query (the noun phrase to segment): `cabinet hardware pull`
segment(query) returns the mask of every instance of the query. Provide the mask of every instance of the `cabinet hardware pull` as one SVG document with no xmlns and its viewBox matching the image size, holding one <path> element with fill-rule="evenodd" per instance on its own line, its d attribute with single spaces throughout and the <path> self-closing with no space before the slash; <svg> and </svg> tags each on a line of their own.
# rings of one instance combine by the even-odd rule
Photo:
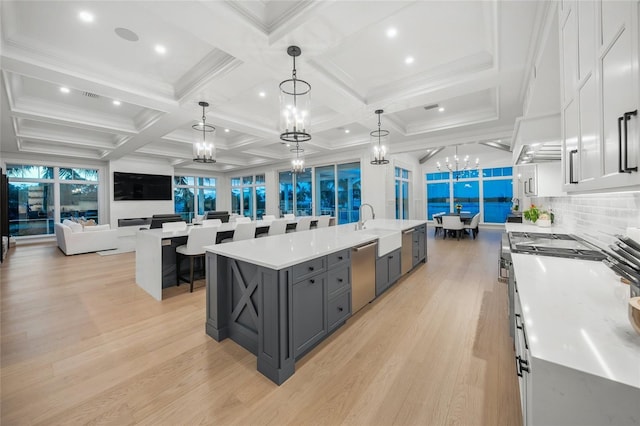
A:
<svg viewBox="0 0 640 426">
<path fill-rule="evenodd" d="M 624 168 L 624 172 L 629 173 L 633 171 L 638 171 L 638 167 L 628 167 L 628 128 L 627 124 L 628 120 L 630 120 L 632 116 L 637 116 L 637 110 L 632 111 L 624 113 L 624 149 L 625 153 Z"/>
<path fill-rule="evenodd" d="M 352 249 L 357 252 L 370 247 L 375 246 L 378 244 L 377 241 L 372 242 L 372 243 L 361 246 L 354 248 Z"/>
<path fill-rule="evenodd" d="M 395 257 L 393 256 L 388 256 L 388 259 L 392 259 Z"/>
<path fill-rule="evenodd" d="M 522 373 L 520 369 L 520 356 L 516 356 L 515 358 L 516 362 L 516 368 L 517 376 L 519 377 L 523 377 Z"/>
<path fill-rule="evenodd" d="M 338 260 L 343 260 L 343 256 L 338 256 Z"/>
<path fill-rule="evenodd" d="M 575 154 L 579 153 L 577 149 L 570 151 L 570 158 L 569 177 L 569 183 L 572 184 L 577 184 L 578 182 L 576 179 L 575 181 L 573 177 L 574 167 L 574 154 Z"/>
<path fill-rule="evenodd" d="M 624 173 L 625 171 L 622 164 L 622 152 L 623 148 L 622 143 L 622 130 L 621 125 L 624 118 L 624 116 L 620 116 L 617 120 L 618 124 L 618 149 L 619 147 L 618 156 L 618 163 L 619 173 Z"/>
<path fill-rule="evenodd" d="M 521 372 L 530 372 L 529 366 L 528 366 L 529 364 L 527 360 L 521 358 L 521 357 L 517 357 L 519 358 L 519 368 Z"/>
<path fill-rule="evenodd" d="M 314 267 L 309 267 L 309 269 L 308 267 L 309 271 L 313 271 L 314 269 Z"/>
<path fill-rule="evenodd" d="M 523 184 L 524 194 L 526 195 L 528 194 L 527 185 L 528 182 L 526 180 Z"/>
<path fill-rule="evenodd" d="M 403 234 L 409 234 L 414 232 L 414 229 L 409 229 L 411 230 L 403 231 Z"/>
<path fill-rule="evenodd" d="M 315 283 L 315 280 L 314 279 L 310 279 L 310 283 L 313 284 Z"/>
<path fill-rule="evenodd" d="M 530 178 L 528 179 L 529 185 L 529 189 L 530 193 L 534 194 L 533 193 L 535 192 L 533 188 L 532 190 L 533 185 L 532 184 L 532 178 Z"/>
<path fill-rule="evenodd" d="M 521 330 L 523 329 L 522 325 L 518 325 L 518 320 L 519 318 L 521 322 L 521 315 L 519 314 L 515 314 L 515 324 L 516 328 Z"/>
<path fill-rule="evenodd" d="M 337 281 L 339 282 L 343 282 L 343 279 L 342 278 L 338 278 Z"/>
<path fill-rule="evenodd" d="M 342 312 L 343 310 L 343 308 L 339 306 L 337 308 L 339 312 Z"/>
</svg>

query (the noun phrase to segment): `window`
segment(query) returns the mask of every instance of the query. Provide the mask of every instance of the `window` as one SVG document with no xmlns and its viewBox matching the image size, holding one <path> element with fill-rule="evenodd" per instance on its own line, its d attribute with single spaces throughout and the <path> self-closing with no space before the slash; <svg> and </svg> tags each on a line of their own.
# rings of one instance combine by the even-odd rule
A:
<svg viewBox="0 0 640 426">
<path fill-rule="evenodd" d="M 432 219 L 435 213 L 454 211 L 455 204 L 462 204 L 462 211 L 467 211 L 473 213 L 481 213 L 483 223 L 504 223 L 510 210 L 513 191 L 512 175 L 513 171 L 511 167 L 502 167 L 477 170 L 466 170 L 455 173 L 426 173 L 427 209 L 427 219 Z"/>
<path fill-rule="evenodd" d="M 99 202 L 98 198 L 99 182 L 99 171 L 95 169 L 57 167 L 53 166 L 28 165 L 8 165 L 7 174 L 9 181 L 9 211 L 10 235 L 17 236 L 49 235 L 54 233 L 54 223 L 65 219 L 76 218 L 93 219 L 99 223 Z"/>
<path fill-rule="evenodd" d="M 354 222 L 358 220 L 358 212 L 361 201 L 361 183 L 360 162 L 316 167 L 309 169 L 303 173 L 295 174 L 289 171 L 279 172 L 279 206 L 281 214 L 293 213 L 298 216 L 311 215 L 331 215 L 337 218 L 337 224 Z"/>
<path fill-rule="evenodd" d="M 191 222 L 195 214 L 202 215 L 209 211 L 214 211 L 216 208 L 216 179 L 207 177 L 181 176 L 174 176 L 174 209 L 186 222 Z"/>
<path fill-rule="evenodd" d="M 396 208 L 395 215 L 396 219 L 409 219 L 409 171 L 401 168 L 395 167 L 395 192 Z"/>
<path fill-rule="evenodd" d="M 241 215 L 255 219 L 261 219 L 265 212 L 266 205 L 265 174 L 255 175 L 239 177 L 235 177 L 231 179 L 231 191 L 232 213 Z"/>
</svg>

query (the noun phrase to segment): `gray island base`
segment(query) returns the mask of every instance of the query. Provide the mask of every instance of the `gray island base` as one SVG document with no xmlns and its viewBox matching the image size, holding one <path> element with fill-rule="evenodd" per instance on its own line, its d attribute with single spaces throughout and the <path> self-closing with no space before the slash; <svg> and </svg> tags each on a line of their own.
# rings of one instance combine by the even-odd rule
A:
<svg viewBox="0 0 640 426">
<path fill-rule="evenodd" d="M 337 228 L 328 232 L 326 229 L 294 234 L 290 236 L 278 236 L 208 247 L 206 262 L 206 333 L 218 342 L 229 338 L 257 356 L 257 370 L 277 384 L 281 384 L 294 374 L 296 361 L 345 323 L 352 313 L 352 274 L 351 259 L 352 247 L 375 240 L 376 236 L 355 233 L 346 239 Z M 252 256 L 252 252 L 273 253 L 278 244 L 289 244 L 295 249 L 297 241 L 303 241 L 301 234 L 306 234 L 305 243 L 317 247 L 329 247 L 322 251 L 315 251 L 315 256 L 302 254 L 304 250 L 281 250 L 280 253 L 296 253 L 297 257 L 280 264 L 270 263 L 267 256 Z M 423 245 L 418 251 L 423 258 L 413 258 L 412 266 L 426 261 L 426 238 L 414 238 Z M 424 222 L 413 221 L 402 221 L 406 227 L 412 222 L 417 235 L 426 233 Z M 340 235 L 338 242 L 332 245 L 326 243 L 327 234 Z M 392 255 L 400 258 L 402 250 L 398 249 Z M 387 275 L 375 279 L 383 279 L 386 286 L 389 279 Z"/>
</svg>

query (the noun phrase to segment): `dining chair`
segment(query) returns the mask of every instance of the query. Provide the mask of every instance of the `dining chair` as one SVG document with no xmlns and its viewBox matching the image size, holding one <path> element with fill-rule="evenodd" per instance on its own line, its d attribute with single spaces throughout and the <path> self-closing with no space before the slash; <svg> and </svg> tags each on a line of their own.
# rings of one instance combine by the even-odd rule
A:
<svg viewBox="0 0 640 426">
<path fill-rule="evenodd" d="M 251 218 L 249 217 L 243 216 L 239 216 L 241 217 L 236 217 L 235 222 L 238 223 L 246 223 L 251 222 Z"/>
<path fill-rule="evenodd" d="M 270 222 L 276 219 L 274 215 L 263 215 L 262 220 L 265 221 Z"/>
<path fill-rule="evenodd" d="M 460 216 L 454 215 L 446 215 L 442 216 L 444 236 L 445 240 L 449 231 L 455 231 L 459 241 L 461 232 L 464 228 L 464 223 L 460 220 Z"/>
<path fill-rule="evenodd" d="M 297 232 L 309 230 L 311 222 L 314 219 L 310 216 L 304 216 L 299 219 L 296 225 L 296 229 L 294 230 Z"/>
<path fill-rule="evenodd" d="M 255 238 L 256 222 L 250 221 L 246 222 L 237 222 L 234 232 L 233 236 L 232 241 L 238 241 Z"/>
<path fill-rule="evenodd" d="M 222 222 L 221 219 L 206 219 L 202 221 L 202 226 L 207 227 L 214 227 L 221 226 Z"/>
<path fill-rule="evenodd" d="M 291 220 L 295 220 L 295 215 L 292 213 L 288 213 L 290 214 L 284 214 L 283 217 L 284 219 Z"/>
<path fill-rule="evenodd" d="M 331 216 L 329 215 L 322 215 L 317 218 L 317 223 L 316 227 L 318 228 L 322 228 L 330 226 L 329 225 Z"/>
<path fill-rule="evenodd" d="M 213 245 L 216 241 L 217 227 L 195 226 L 189 229 L 187 243 L 183 245 L 176 247 L 176 270 L 177 286 L 180 285 L 181 279 L 190 283 L 190 292 L 193 292 L 194 270 L 194 265 L 195 259 L 202 258 L 202 269 L 204 269 L 204 264 L 205 251 L 204 246 Z M 189 276 L 188 280 L 180 275 L 180 267 L 182 257 L 189 257 Z"/>
<path fill-rule="evenodd" d="M 433 217 L 434 221 L 434 237 L 438 235 L 437 234 L 443 230 L 442 216 L 438 216 L 434 215 Z"/>
<path fill-rule="evenodd" d="M 469 224 L 465 224 L 464 227 L 465 231 L 467 230 L 471 230 L 473 238 L 474 240 L 476 237 L 478 232 L 478 228 L 480 216 L 480 213 L 476 213 L 478 214 L 474 215 Z"/>
<path fill-rule="evenodd" d="M 184 221 L 180 221 L 178 222 L 168 222 L 162 223 L 162 228 L 163 232 L 170 232 L 181 231 L 186 230 L 187 226 L 186 222 Z"/>
<path fill-rule="evenodd" d="M 286 231 L 288 220 L 284 219 L 276 219 L 271 222 L 269 228 L 267 235 L 270 236 L 284 234 Z"/>
</svg>

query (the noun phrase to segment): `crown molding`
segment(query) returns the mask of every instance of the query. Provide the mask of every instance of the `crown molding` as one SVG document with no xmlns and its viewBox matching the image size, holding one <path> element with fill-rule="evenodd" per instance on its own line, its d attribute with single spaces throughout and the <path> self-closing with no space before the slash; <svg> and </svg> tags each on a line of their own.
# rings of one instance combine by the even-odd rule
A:
<svg viewBox="0 0 640 426">
<path fill-rule="evenodd" d="M 191 97 L 200 91 L 214 80 L 223 77 L 242 65 L 244 62 L 236 58 L 219 49 L 215 48 L 197 64 L 188 71 L 174 84 L 175 90 L 175 95 L 179 102 L 183 103 L 186 99 Z"/>
</svg>

